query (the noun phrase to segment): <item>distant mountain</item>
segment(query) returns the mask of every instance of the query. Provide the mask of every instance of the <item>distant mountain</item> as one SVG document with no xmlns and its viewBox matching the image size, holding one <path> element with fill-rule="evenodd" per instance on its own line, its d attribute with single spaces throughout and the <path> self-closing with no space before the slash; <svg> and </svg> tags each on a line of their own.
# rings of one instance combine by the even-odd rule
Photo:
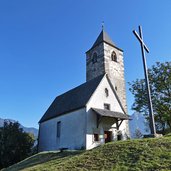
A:
<svg viewBox="0 0 171 171">
<path fill-rule="evenodd" d="M 23 130 L 23 131 L 28 133 L 32 133 L 35 137 L 36 139 L 38 136 L 38 129 L 37 129 L 33 127 L 24 127 L 24 126 L 20 124 L 20 126 Z M 10 119 L 4 119 L 0 118 L 0 126 L 1 128 L 4 124 L 4 121 L 11 122 L 17 122 L 17 121 Z"/>
<path fill-rule="evenodd" d="M 143 134 L 148 134 L 150 132 L 149 129 L 147 122 L 143 114 L 136 112 L 134 113 L 130 116 L 131 118 L 130 122 L 129 120 L 129 125 L 131 138 L 136 138 L 136 130 L 138 129 L 141 133 L 141 134 L 145 135 Z"/>
</svg>

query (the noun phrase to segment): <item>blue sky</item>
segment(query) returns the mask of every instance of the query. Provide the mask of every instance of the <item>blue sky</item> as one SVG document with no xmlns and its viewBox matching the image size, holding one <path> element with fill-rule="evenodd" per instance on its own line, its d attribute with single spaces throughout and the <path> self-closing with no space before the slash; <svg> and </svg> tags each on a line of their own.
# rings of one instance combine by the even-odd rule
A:
<svg viewBox="0 0 171 171">
<path fill-rule="evenodd" d="M 25 126 L 31 126 L 38 127 L 38 121 L 47 109 L 56 96 L 84 82 L 85 82 L 85 53 L 92 45 L 101 31 L 101 22 L 105 21 L 105 29 L 117 46 L 124 50 L 125 74 L 126 83 L 135 79 L 143 77 L 143 71 L 140 48 L 139 44 L 132 32 L 133 29 L 138 30 L 138 25 L 142 24 L 145 41 L 150 50 L 150 54 L 147 55 L 147 63 L 149 67 L 157 61 L 170 61 L 171 57 L 171 9 L 171 0 L 162 1 L 158 0 L 128 0 L 69 0 L 65 1 L 59 0 L 2 0 L 0 3 L 0 93 L 0 118 L 9 118 L 17 120 Z M 128 90 L 128 83 L 127 86 L 127 97 L 129 113 L 134 113 L 130 109 L 133 102 L 133 96 Z"/>
</svg>

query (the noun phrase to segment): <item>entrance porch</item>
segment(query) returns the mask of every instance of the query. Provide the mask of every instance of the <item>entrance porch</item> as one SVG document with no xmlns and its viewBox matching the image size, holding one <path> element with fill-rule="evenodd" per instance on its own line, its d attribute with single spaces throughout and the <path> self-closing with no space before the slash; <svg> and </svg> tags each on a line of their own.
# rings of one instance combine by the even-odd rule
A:
<svg viewBox="0 0 171 171">
<path fill-rule="evenodd" d="M 91 129 L 89 127 L 89 130 L 93 130 L 87 135 L 87 142 L 91 145 L 86 148 L 90 149 L 102 144 L 110 142 L 119 140 L 123 140 L 127 138 L 125 134 L 126 134 L 125 125 L 126 124 L 125 120 L 129 120 L 129 116 L 125 114 L 117 112 L 104 109 L 91 108 L 94 122 L 95 123 Z M 92 135 L 92 139 L 91 137 Z"/>
</svg>

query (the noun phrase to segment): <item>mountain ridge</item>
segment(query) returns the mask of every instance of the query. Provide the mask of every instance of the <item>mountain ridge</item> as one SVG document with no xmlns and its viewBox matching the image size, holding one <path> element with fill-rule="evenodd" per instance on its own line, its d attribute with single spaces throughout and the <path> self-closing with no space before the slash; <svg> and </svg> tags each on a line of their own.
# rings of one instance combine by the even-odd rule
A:
<svg viewBox="0 0 171 171">
<path fill-rule="evenodd" d="M 150 133 L 149 129 L 150 131 L 146 118 L 145 120 L 145 116 L 141 113 L 135 112 L 131 115 L 130 116 L 131 120 L 129 122 L 129 126 L 131 138 L 137 138 L 136 135 L 136 130 L 139 130 L 140 131 L 142 135 L 148 134 Z"/>
<path fill-rule="evenodd" d="M 38 129 L 33 127 L 26 127 L 19 123 L 20 124 L 20 128 L 22 128 L 24 132 L 31 133 L 35 136 L 36 139 L 38 136 Z M 0 127 L 3 127 L 5 121 L 10 122 L 14 122 L 12 123 L 17 122 L 18 122 L 18 121 L 11 119 L 6 119 L 0 118 Z"/>
</svg>

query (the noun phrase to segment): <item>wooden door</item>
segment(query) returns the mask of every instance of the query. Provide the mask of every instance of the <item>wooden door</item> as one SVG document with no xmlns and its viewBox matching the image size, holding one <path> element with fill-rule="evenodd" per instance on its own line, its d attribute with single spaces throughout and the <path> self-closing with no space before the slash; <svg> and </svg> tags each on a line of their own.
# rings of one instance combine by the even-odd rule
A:
<svg viewBox="0 0 171 171">
<path fill-rule="evenodd" d="M 111 142 L 111 131 L 104 131 L 104 133 L 105 143 L 110 142 Z"/>
</svg>

